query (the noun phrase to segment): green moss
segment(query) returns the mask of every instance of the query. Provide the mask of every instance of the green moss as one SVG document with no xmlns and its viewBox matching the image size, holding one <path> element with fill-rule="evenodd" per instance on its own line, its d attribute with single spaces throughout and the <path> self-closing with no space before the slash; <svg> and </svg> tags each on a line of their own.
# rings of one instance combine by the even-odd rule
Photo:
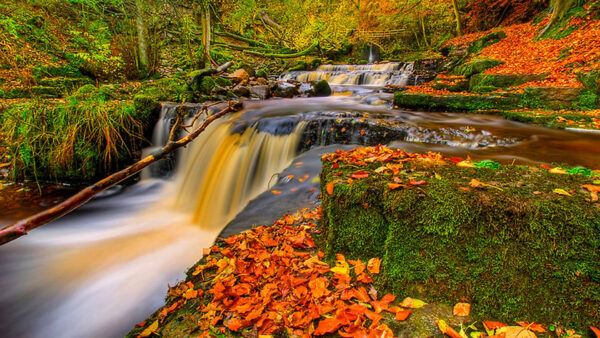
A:
<svg viewBox="0 0 600 338">
<path fill-rule="evenodd" d="M 440 301 L 452 304 L 464 297 L 473 304 L 473 314 L 478 317 L 509 321 L 526 319 L 541 322 L 559 322 L 569 327 L 582 328 L 600 319 L 600 264 L 600 205 L 584 201 L 588 194 L 581 191 L 581 185 L 590 183 L 592 179 L 576 175 L 555 175 L 542 171 L 532 171 L 526 167 L 503 167 L 499 170 L 444 166 L 432 168 L 406 163 L 400 178 L 403 182 L 417 177 L 428 181 L 427 187 L 389 190 L 386 184 L 392 177 L 372 175 L 349 186 L 343 179 L 357 167 L 332 169 L 332 163 L 324 162 L 321 178 L 323 192 L 328 182 L 338 180 L 333 195 L 323 194 L 323 224 L 326 234 L 328 249 L 363 258 L 376 255 L 383 258 L 382 273 L 375 282 L 399 296 L 419 297 L 429 301 Z M 460 190 L 474 178 L 500 188 Z M 561 196 L 552 192 L 556 188 L 576 191 L 572 197 Z M 374 163 L 368 167 L 372 170 L 382 164 Z M 432 178 L 434 170 L 442 179 Z M 339 171 L 343 176 L 334 176 Z"/>
<path fill-rule="evenodd" d="M 261 69 L 256 72 L 256 77 L 258 78 L 262 78 L 260 77 L 267 79 L 268 77 L 268 70 L 266 69 Z"/>
<path fill-rule="evenodd" d="M 71 65 L 65 65 L 61 66 L 39 66 L 34 68 L 33 71 L 34 78 L 38 81 L 43 78 L 63 77 L 66 78 L 83 78 L 83 74 L 79 70 L 79 69 Z"/>
<path fill-rule="evenodd" d="M 503 61 L 486 59 L 487 60 L 474 60 L 470 62 L 460 65 L 453 70 L 453 74 L 458 75 L 462 75 L 468 78 L 476 74 L 483 73 L 485 70 L 493 68 L 504 63 Z"/>
<path fill-rule="evenodd" d="M 331 95 L 332 91 L 329 84 L 326 80 L 321 80 L 313 83 L 313 88 L 314 96 L 319 96 L 319 97 Z"/>
<path fill-rule="evenodd" d="M 549 75 L 545 74 L 505 74 L 499 75 L 493 74 L 476 74 L 471 77 L 469 85 L 471 91 L 477 91 L 477 88 L 482 87 L 488 87 L 488 86 L 500 88 L 505 88 L 522 85 L 528 82 L 535 81 L 540 81 L 544 79 Z"/>
<path fill-rule="evenodd" d="M 401 107 L 418 109 L 433 110 L 446 110 L 475 112 L 481 110 L 510 109 L 517 109 L 519 105 L 520 96 L 495 96 L 473 95 L 455 95 L 435 96 L 427 94 L 414 94 L 410 93 L 396 92 L 395 95 L 394 104 Z"/>
<path fill-rule="evenodd" d="M 160 79 L 154 82 L 150 82 L 143 85 L 141 87 L 135 94 L 138 95 L 148 97 L 160 102 L 165 101 L 176 102 L 180 102 L 184 101 L 189 102 L 193 100 L 193 94 L 189 91 L 187 83 L 182 79 L 174 77 L 172 78 L 166 78 Z"/>
<path fill-rule="evenodd" d="M 487 35 L 471 43 L 468 48 L 468 53 L 471 54 L 477 53 L 486 47 L 494 44 L 498 42 L 502 39 L 506 37 L 506 33 L 502 31 L 497 31 L 499 32 L 494 32 Z"/>
<path fill-rule="evenodd" d="M 577 110 L 581 110 L 584 111 L 596 109 L 600 108 L 600 96 L 586 89 L 580 96 L 579 94 L 577 101 L 572 103 L 572 107 Z"/>
<path fill-rule="evenodd" d="M 74 94 L 61 103 L 38 100 L 8 107 L 0 117 L 0 131 L 4 136 L 2 142 L 11 159 L 10 168 L 11 179 L 16 180 L 30 179 L 55 180 L 80 184 L 100 178 L 129 164 L 139 157 L 141 149 L 144 143 L 143 138 L 144 131 L 152 123 L 142 114 L 138 114 L 131 101 L 108 100 L 95 86 L 88 85 L 81 88 Z"/>
</svg>

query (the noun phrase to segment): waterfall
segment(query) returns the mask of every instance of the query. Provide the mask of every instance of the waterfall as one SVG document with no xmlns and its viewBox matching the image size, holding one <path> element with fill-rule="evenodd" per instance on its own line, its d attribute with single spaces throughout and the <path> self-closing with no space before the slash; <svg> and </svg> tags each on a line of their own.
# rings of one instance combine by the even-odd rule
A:
<svg viewBox="0 0 600 338">
<path fill-rule="evenodd" d="M 291 164 L 292 160 L 297 154 L 298 144 L 301 138 L 305 123 L 299 122 L 294 131 L 288 135 L 275 135 L 258 130 L 252 126 L 240 132 L 234 132 L 234 126 L 231 120 L 214 123 L 182 154 L 181 165 L 176 175 L 175 187 L 173 195 L 172 206 L 175 210 L 191 216 L 191 220 L 205 230 L 219 231 L 239 212 L 245 207 L 248 202 L 269 188 L 269 182 L 276 182 L 273 177 Z"/>
<path fill-rule="evenodd" d="M 314 71 L 293 71 L 282 74 L 279 79 L 281 81 L 289 81 L 310 82 L 314 81 L 325 80 L 334 85 L 357 85 L 382 87 L 388 85 L 407 85 L 413 73 L 414 63 L 382 63 L 380 64 L 354 65 L 321 65 Z"/>
<path fill-rule="evenodd" d="M 369 45 L 369 52 L 368 61 L 369 63 L 373 63 L 377 61 L 373 49 L 373 45 Z"/>
</svg>

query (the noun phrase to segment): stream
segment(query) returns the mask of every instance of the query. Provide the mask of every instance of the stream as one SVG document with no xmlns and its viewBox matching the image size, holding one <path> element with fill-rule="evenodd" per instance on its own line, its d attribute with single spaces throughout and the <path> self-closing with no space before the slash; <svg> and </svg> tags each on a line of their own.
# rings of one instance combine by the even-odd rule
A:
<svg viewBox="0 0 600 338">
<path fill-rule="evenodd" d="M 283 214 L 318 205 L 320 158 L 324 153 L 364 145 L 384 144 L 412 152 L 436 151 L 446 155 L 531 165 L 558 163 L 600 169 L 600 135 L 549 129 L 505 120 L 496 116 L 406 111 L 392 108 L 392 95 L 380 92 L 380 88 L 388 84 L 406 84 L 410 79 L 411 67 L 405 63 L 361 66 L 323 66 L 315 72 L 284 74 L 280 80 L 299 80 L 332 79 L 335 95 L 328 97 L 278 99 L 245 102 L 244 110 L 214 123 L 189 146 L 178 153 L 171 159 L 155 165 L 143 174 L 144 180 L 127 188 L 118 187 L 99 196 L 74 212 L 0 248 L 0 337 L 121 337 L 162 305 L 168 286 L 184 278 L 185 271 L 201 257 L 202 249 L 211 246 L 215 239 L 249 229 L 255 224 L 270 224 Z M 37 209 L 30 206 L 32 201 L 25 198 L 12 201 L 0 214 L 1 227 L 60 200 L 54 196 Z M 165 104 L 152 141 L 157 147 L 164 143 L 177 105 Z"/>
</svg>

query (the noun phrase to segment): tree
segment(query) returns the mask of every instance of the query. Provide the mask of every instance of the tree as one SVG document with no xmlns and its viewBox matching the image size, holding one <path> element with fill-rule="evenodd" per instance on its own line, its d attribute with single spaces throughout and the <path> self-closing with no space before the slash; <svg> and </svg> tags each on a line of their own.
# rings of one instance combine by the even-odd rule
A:
<svg viewBox="0 0 600 338">
<path fill-rule="evenodd" d="M 462 29 L 462 23 L 460 15 L 458 8 L 457 0 L 452 0 L 452 3 L 455 16 L 456 20 L 456 23 L 457 35 L 460 36 L 463 34 Z"/>
<path fill-rule="evenodd" d="M 550 20 L 544 29 L 540 32 L 539 36 L 543 35 L 547 30 L 559 20 L 563 18 L 564 16 L 572 6 L 576 0 L 552 0 L 550 5 L 551 11 L 551 16 Z"/>
<path fill-rule="evenodd" d="M 210 4 L 209 0 L 200 0 L 200 7 L 202 20 L 203 54 L 203 60 L 205 67 L 210 65 L 211 61 L 210 52 L 211 28 L 211 13 Z"/>
<path fill-rule="evenodd" d="M 147 74 L 148 70 L 149 61 L 148 54 L 147 33 L 146 28 L 144 17 L 145 9 L 144 11 L 145 5 L 144 0 L 135 0 L 136 12 L 136 22 L 137 34 L 138 48 L 139 64 L 139 68 L 144 75 Z"/>
</svg>

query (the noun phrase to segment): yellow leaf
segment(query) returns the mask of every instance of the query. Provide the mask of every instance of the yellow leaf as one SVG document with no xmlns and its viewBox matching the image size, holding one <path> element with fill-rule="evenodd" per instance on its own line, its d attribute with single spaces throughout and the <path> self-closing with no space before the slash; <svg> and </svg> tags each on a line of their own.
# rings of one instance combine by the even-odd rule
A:
<svg viewBox="0 0 600 338">
<path fill-rule="evenodd" d="M 415 299 L 408 297 L 404 299 L 400 305 L 400 307 L 416 309 L 416 308 L 420 308 L 427 304 L 421 300 Z"/>
<path fill-rule="evenodd" d="M 386 170 L 388 169 L 384 166 L 382 166 L 380 167 L 376 169 L 375 168 L 375 173 L 381 174 L 382 173 Z"/>
<path fill-rule="evenodd" d="M 138 338 L 141 338 L 148 337 L 154 333 L 158 328 L 159 322 L 158 324 L 158 320 L 156 320 L 139 335 Z"/>
<path fill-rule="evenodd" d="M 553 192 L 557 194 L 571 197 L 572 195 L 570 193 L 563 189 L 554 189 Z"/>
<path fill-rule="evenodd" d="M 548 171 L 551 173 L 556 174 L 567 174 L 566 170 L 563 169 L 559 167 L 555 167 L 557 168 L 554 168 Z"/>
<path fill-rule="evenodd" d="M 471 161 L 465 160 L 466 161 L 462 161 L 458 163 L 457 162 L 457 166 L 462 167 L 466 167 L 473 168 L 475 167 L 473 163 Z"/>
<path fill-rule="evenodd" d="M 347 262 L 346 261 L 338 260 L 335 263 L 335 267 L 331 268 L 330 271 L 336 273 L 340 274 L 349 275 L 349 266 Z"/>
</svg>

